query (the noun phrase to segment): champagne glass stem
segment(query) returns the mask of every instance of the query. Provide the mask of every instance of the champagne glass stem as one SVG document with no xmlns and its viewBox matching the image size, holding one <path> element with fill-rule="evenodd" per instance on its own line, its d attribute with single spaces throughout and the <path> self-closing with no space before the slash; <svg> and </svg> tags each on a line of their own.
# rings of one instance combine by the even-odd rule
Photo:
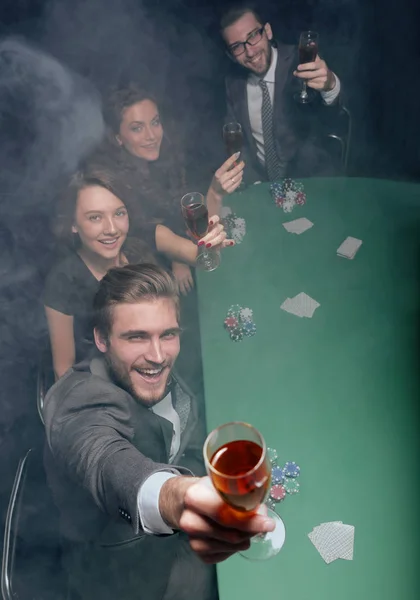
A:
<svg viewBox="0 0 420 600">
<path fill-rule="evenodd" d="M 306 99 L 308 98 L 307 87 L 307 83 L 306 81 L 302 81 L 302 85 L 301 96 L 302 99 Z"/>
<path fill-rule="evenodd" d="M 206 249 L 204 245 L 204 247 L 198 247 L 198 251 L 196 263 L 197 267 L 205 271 L 213 271 L 219 266 L 221 261 L 220 254 L 218 251 L 213 249 L 211 250 Z"/>
</svg>

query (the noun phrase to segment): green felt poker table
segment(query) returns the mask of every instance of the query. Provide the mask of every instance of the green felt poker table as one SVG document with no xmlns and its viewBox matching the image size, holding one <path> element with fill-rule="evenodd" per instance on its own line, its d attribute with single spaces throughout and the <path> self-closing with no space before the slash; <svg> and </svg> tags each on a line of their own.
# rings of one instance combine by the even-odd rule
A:
<svg viewBox="0 0 420 600">
<path fill-rule="evenodd" d="M 250 562 L 237 555 L 218 566 L 220 600 L 247 599 L 346 600 L 412 600 L 420 598 L 419 565 L 419 497 L 418 472 L 420 380 L 419 358 L 420 186 L 416 184 L 357 178 L 303 180 L 308 201 L 288 214 L 274 204 L 267 184 L 260 184 L 226 198 L 225 204 L 246 221 L 246 234 L 241 244 L 223 252 L 221 265 L 214 273 L 199 272 L 198 288 L 208 430 L 225 422 L 239 420 L 251 423 L 263 433 L 268 446 L 277 448 L 280 464 L 291 459 L 301 465 L 300 494 L 289 496 L 276 507 L 286 526 L 286 542 L 279 555 L 265 562 Z M 355 526 L 354 561 L 337 560 L 327 566 L 306 535 L 316 526 L 327 521 L 341 521 Z M 233 303 L 252 309 L 257 334 L 238 342 L 231 341 L 224 325 L 227 311 Z M 279 309 L 284 300 L 303 291 L 320 303 L 312 318 L 301 318 Z M 335 250 L 348 235 L 364 241 L 353 260 L 338 257 Z M 281 223 L 305 216 L 315 225 L 301 235 L 288 233 Z"/>
</svg>

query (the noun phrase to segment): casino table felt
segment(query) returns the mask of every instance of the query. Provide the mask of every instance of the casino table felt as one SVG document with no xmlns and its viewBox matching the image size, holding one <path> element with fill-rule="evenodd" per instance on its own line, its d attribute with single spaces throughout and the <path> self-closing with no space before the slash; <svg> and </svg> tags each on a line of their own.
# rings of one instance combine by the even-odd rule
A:
<svg viewBox="0 0 420 600">
<path fill-rule="evenodd" d="M 419 546 L 417 410 L 420 394 L 418 326 L 419 300 L 419 256 L 420 188 L 418 184 L 366 179 L 304 179 L 306 205 L 294 207 L 293 218 L 306 217 L 315 225 L 302 236 L 291 236 L 281 225 L 291 217 L 276 206 L 265 183 L 229 196 L 228 204 L 247 221 L 247 234 L 240 246 L 223 251 L 221 265 L 214 273 L 198 273 L 198 289 L 208 429 L 231 420 L 249 421 L 263 433 L 268 446 L 277 449 L 280 467 L 291 457 L 302 469 L 300 492 L 277 505 L 286 527 L 286 543 L 278 556 L 264 563 L 252 564 L 237 555 L 218 566 L 220 600 L 253 600 L 257 597 L 323 600 L 395 600 L 416 600 L 420 595 L 418 572 Z M 306 535 L 319 523 L 338 520 L 356 526 L 354 561 L 337 561 L 328 566 L 320 559 Z M 236 345 L 230 340 L 223 325 L 228 307 L 235 304 L 252 308 L 257 326 L 257 334 Z M 283 300 L 303 291 L 321 304 L 311 319 L 299 319 L 279 309 Z M 364 241 L 353 261 L 337 257 L 336 249 L 348 235 Z"/>
</svg>

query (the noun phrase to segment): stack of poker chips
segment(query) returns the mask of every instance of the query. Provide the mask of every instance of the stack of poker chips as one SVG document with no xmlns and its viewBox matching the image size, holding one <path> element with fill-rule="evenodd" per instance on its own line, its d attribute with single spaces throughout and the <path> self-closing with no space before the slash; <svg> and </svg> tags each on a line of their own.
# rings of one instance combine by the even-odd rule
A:
<svg viewBox="0 0 420 600">
<path fill-rule="evenodd" d="M 286 178 L 280 182 L 273 182 L 270 186 L 270 191 L 274 201 L 277 206 L 282 207 L 284 212 L 290 213 L 296 205 L 303 205 L 306 201 L 306 193 L 305 195 L 303 184 L 290 179 Z"/>
<path fill-rule="evenodd" d="M 267 451 L 272 467 L 272 486 L 270 490 L 269 498 L 267 501 L 267 505 L 274 510 L 277 504 L 285 499 L 287 494 L 292 495 L 298 493 L 300 488 L 300 484 L 297 480 L 300 474 L 300 468 L 294 461 L 287 462 L 281 467 L 278 463 L 278 458 L 277 451 L 272 448 L 268 448 Z"/>
<path fill-rule="evenodd" d="M 232 305 L 229 309 L 224 322 L 225 327 L 229 333 L 231 340 L 237 342 L 242 340 L 246 337 L 252 337 L 256 332 L 256 326 L 253 320 L 253 313 L 252 309 L 246 307 L 244 308 L 239 305 Z"/>
<path fill-rule="evenodd" d="M 246 233 L 246 223 L 244 218 L 238 217 L 235 213 L 231 212 L 225 216 L 222 221 L 225 228 L 228 239 L 233 239 L 236 244 L 240 244 L 242 241 Z"/>
</svg>

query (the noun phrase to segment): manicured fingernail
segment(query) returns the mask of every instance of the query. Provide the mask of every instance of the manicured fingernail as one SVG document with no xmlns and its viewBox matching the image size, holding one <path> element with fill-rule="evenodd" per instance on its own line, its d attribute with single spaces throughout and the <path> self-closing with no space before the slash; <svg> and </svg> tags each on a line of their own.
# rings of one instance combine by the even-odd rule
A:
<svg viewBox="0 0 420 600">
<path fill-rule="evenodd" d="M 204 245 L 205 242 L 203 241 L 199 241 L 198 244 L 198 246 L 200 246 Z"/>
<path fill-rule="evenodd" d="M 213 225 L 214 224 L 213 220 L 210 220 L 209 223 L 209 225 Z"/>
<path fill-rule="evenodd" d="M 233 157 L 236 161 L 239 157 L 240 155 L 240 152 L 238 152 L 234 154 Z"/>
<path fill-rule="evenodd" d="M 231 246 L 232 246 L 236 243 L 234 241 L 230 241 L 229 244 Z"/>
<path fill-rule="evenodd" d="M 211 243 L 207 243 L 206 246 L 206 248 L 209 248 L 213 245 Z"/>
</svg>

